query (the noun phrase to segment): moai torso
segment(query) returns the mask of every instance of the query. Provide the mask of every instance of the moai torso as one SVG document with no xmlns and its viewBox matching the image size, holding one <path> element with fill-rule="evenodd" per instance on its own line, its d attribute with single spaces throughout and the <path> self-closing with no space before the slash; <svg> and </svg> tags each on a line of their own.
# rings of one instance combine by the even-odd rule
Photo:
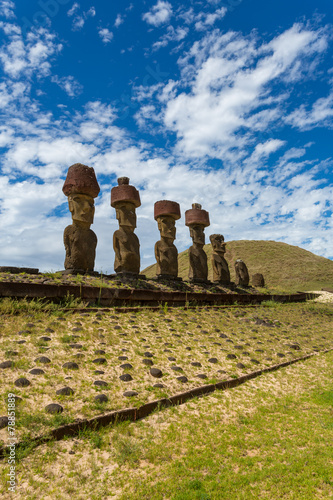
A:
<svg viewBox="0 0 333 500">
<path fill-rule="evenodd" d="M 172 276 L 177 277 L 178 273 L 178 251 L 172 241 L 162 239 L 155 244 L 155 256 L 157 264 L 156 269 L 156 275 L 168 275 Z"/>
<path fill-rule="evenodd" d="M 237 259 L 235 263 L 236 281 L 236 285 L 239 286 L 243 286 L 247 287 L 249 284 L 249 275 L 247 267 L 244 262 L 240 259 Z"/>
<path fill-rule="evenodd" d="M 115 254 L 114 268 L 117 274 L 121 273 L 125 275 L 138 275 L 140 271 L 140 246 L 138 237 L 134 233 L 136 226 L 136 210 L 141 204 L 139 193 L 135 187 L 129 184 L 129 178 L 122 177 L 118 179 L 118 186 L 113 187 L 111 191 L 111 205 L 116 211 L 116 215 L 119 225 L 119 229 L 114 232 L 113 239 L 113 247 Z"/>
<path fill-rule="evenodd" d="M 211 235 L 210 238 L 212 246 L 212 259 L 213 277 L 213 281 L 218 282 L 222 284 L 230 284 L 230 274 L 228 264 L 224 256 L 226 249 L 226 244 L 224 243 L 224 239 L 222 235 Z"/>
<path fill-rule="evenodd" d="M 189 270 L 189 279 L 197 279 L 206 281 L 208 276 L 208 271 L 207 256 L 203 248 L 195 245 L 192 245 L 189 249 L 189 264 L 190 262 Z"/>
<path fill-rule="evenodd" d="M 73 224 L 74 225 L 67 226 L 64 232 L 64 243 L 66 252 L 65 263 L 65 270 L 80 270 L 86 272 L 86 271 L 90 272 L 94 270 L 95 254 L 96 253 L 97 239 L 96 234 L 90 229 L 79 227 Z"/>
<path fill-rule="evenodd" d="M 114 268 L 116 273 L 123 272 L 129 272 L 135 274 L 139 274 L 140 270 L 140 247 L 139 240 L 136 234 L 127 231 L 122 228 L 114 232 L 113 239 L 113 246 L 115 253 L 115 257 Z"/>
</svg>

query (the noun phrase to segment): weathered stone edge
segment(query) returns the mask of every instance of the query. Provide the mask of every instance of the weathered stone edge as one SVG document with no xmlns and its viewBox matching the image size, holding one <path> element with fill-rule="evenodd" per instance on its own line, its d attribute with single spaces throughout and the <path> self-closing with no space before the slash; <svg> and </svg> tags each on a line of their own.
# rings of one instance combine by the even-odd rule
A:
<svg viewBox="0 0 333 500">
<path fill-rule="evenodd" d="M 28 442 L 37 446 L 53 440 L 58 441 L 66 437 L 77 435 L 81 432 L 88 429 L 96 430 L 96 429 L 121 422 L 125 420 L 134 421 L 147 417 L 156 410 L 159 410 L 182 404 L 193 398 L 209 394 L 217 390 L 227 390 L 238 386 L 265 373 L 272 372 L 310 358 L 319 354 L 324 354 L 333 350 L 333 347 L 320 352 L 313 353 L 259 370 L 250 373 L 235 379 L 230 379 L 212 384 L 201 386 L 182 393 L 177 394 L 169 398 L 165 398 L 147 403 L 139 408 L 128 408 L 97 416 L 90 419 L 83 419 L 54 429 L 46 435 L 35 438 Z M 5 446 L 0 446 L 0 459 L 5 458 Z M 17 442 L 16 449 L 25 445 L 27 442 Z"/>
<path fill-rule="evenodd" d="M 190 303 L 213 305 L 222 304 L 248 304 L 259 303 L 263 301 L 272 300 L 279 302 L 292 302 L 305 301 L 308 299 L 314 298 L 318 295 L 305 292 L 286 295 L 249 294 L 215 293 L 203 293 L 153 290 L 139 289 L 123 289 L 86 286 L 42 284 L 30 283 L 0 282 L 0 297 L 23 298 L 39 298 L 53 300 L 65 299 L 68 295 L 84 300 L 98 302 L 101 306 L 113 305 L 111 306 L 122 305 L 125 303 L 134 303 L 142 305 L 152 305 L 162 303 L 184 305 Z"/>
</svg>

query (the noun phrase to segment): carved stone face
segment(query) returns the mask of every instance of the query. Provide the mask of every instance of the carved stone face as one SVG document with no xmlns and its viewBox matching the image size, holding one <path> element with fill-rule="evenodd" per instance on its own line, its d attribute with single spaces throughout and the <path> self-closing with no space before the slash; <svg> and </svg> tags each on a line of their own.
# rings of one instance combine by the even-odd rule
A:
<svg viewBox="0 0 333 500">
<path fill-rule="evenodd" d="M 166 238 L 171 239 L 174 241 L 176 237 L 176 232 L 175 221 L 173 217 L 167 216 L 161 216 L 157 218 L 158 224 L 158 228 L 160 232 L 162 238 Z"/>
<path fill-rule="evenodd" d="M 205 237 L 204 230 L 204 226 L 200 225 L 190 226 L 190 236 L 192 239 L 194 244 L 203 245 L 205 244 Z"/>
<path fill-rule="evenodd" d="M 133 204 L 129 202 L 122 202 L 121 204 L 117 204 L 116 211 L 116 217 L 119 223 L 119 226 L 122 227 L 130 229 L 131 229 L 133 232 L 136 227 L 136 215 L 135 208 L 134 204 Z"/>
<path fill-rule="evenodd" d="M 72 215 L 73 221 L 77 221 L 83 223 L 89 227 L 93 222 L 95 209 L 94 204 L 94 200 L 91 196 L 83 194 L 76 194 L 68 196 L 69 209 Z"/>
<path fill-rule="evenodd" d="M 217 253 L 224 254 L 226 251 L 226 244 L 224 241 L 224 237 L 221 235 L 216 235 L 212 238 L 213 237 L 210 238 L 213 249 L 213 251 Z"/>
</svg>

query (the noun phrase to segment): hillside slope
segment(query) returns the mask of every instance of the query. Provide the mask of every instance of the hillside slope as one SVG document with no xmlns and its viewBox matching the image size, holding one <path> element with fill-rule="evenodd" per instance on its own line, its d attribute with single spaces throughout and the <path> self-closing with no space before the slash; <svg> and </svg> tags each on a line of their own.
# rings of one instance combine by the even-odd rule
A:
<svg viewBox="0 0 333 500">
<path fill-rule="evenodd" d="M 316 255 L 304 249 L 281 242 L 269 241 L 240 240 L 227 242 L 227 251 L 225 257 L 228 262 L 232 281 L 235 279 L 234 262 L 239 258 L 245 262 L 248 268 L 250 276 L 258 272 L 264 275 L 267 287 L 282 291 L 319 290 L 323 287 L 333 288 L 333 261 Z M 188 251 L 184 251 L 178 255 L 179 275 L 184 279 L 188 279 Z M 209 279 L 212 280 L 211 253 L 211 245 L 209 244 L 204 247 L 208 257 Z M 148 277 L 153 277 L 156 273 L 154 264 L 141 272 Z"/>
</svg>

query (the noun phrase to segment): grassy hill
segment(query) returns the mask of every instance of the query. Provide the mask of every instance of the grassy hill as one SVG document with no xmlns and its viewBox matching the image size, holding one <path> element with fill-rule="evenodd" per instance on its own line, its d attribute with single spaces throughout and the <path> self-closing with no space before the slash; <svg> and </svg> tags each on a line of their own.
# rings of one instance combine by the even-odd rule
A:
<svg viewBox="0 0 333 500">
<path fill-rule="evenodd" d="M 270 241 L 263 241 L 241 240 L 227 242 L 227 251 L 225 257 L 228 262 L 232 281 L 235 279 L 234 262 L 239 258 L 245 262 L 249 271 L 251 285 L 251 276 L 256 273 L 263 273 L 267 288 L 283 291 L 319 290 L 323 287 L 333 288 L 333 261 L 316 255 L 299 247 L 280 242 Z M 188 251 L 184 251 L 178 256 L 179 270 L 179 276 L 186 280 L 188 276 Z M 204 247 L 208 257 L 209 273 L 208 279 L 212 279 L 211 256 L 211 245 L 209 244 Z M 142 273 L 150 278 L 156 275 L 155 264 L 146 268 Z"/>
</svg>

